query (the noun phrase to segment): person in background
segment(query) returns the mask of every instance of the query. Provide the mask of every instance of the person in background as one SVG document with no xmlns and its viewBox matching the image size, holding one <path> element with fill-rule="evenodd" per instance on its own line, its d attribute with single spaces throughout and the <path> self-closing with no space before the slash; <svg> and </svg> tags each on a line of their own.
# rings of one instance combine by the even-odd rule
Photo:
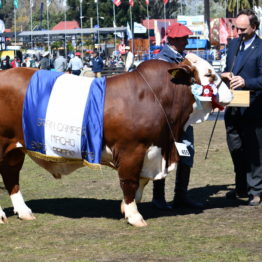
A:
<svg viewBox="0 0 262 262">
<path fill-rule="evenodd" d="M 98 52 L 94 52 L 93 55 L 92 60 L 91 58 L 90 64 L 92 68 L 93 74 L 94 72 L 95 77 L 101 77 L 101 73 L 103 69 L 103 61 L 101 57 L 100 57 Z"/>
<path fill-rule="evenodd" d="M 235 190 L 229 191 L 226 195 L 227 199 L 249 197 L 249 206 L 256 206 L 261 203 L 262 193 L 262 41 L 256 33 L 259 28 L 260 23 L 258 18 L 254 11 L 250 9 L 246 9 L 239 12 L 236 19 L 236 29 L 239 37 L 231 40 L 227 51 L 226 66 L 224 71 L 221 75 L 222 79 L 228 81 L 231 89 L 236 90 L 250 90 L 250 107 L 228 107 L 224 115 L 227 138 L 227 142 L 230 154 L 234 165 L 235 177 Z M 240 50 L 235 49 L 240 43 Z"/>
<path fill-rule="evenodd" d="M 67 61 L 62 54 L 61 50 L 60 52 L 59 50 L 57 57 L 54 61 L 54 67 L 55 71 L 60 72 L 65 72 L 67 68 Z"/>
<path fill-rule="evenodd" d="M 71 58 L 68 65 L 68 69 L 73 73 L 71 74 L 77 75 L 79 76 L 81 72 L 82 67 L 83 69 L 83 64 L 81 58 L 80 59 L 81 55 L 81 53 L 80 52 L 76 52 L 74 57 Z"/>
<path fill-rule="evenodd" d="M 126 55 L 125 67 L 125 71 L 128 72 L 132 66 L 134 62 L 134 55 L 131 50 L 129 46 L 126 46 L 125 48 L 127 52 Z"/>
<path fill-rule="evenodd" d="M 204 207 L 203 203 L 193 201 L 189 199 L 187 195 L 188 187 L 190 176 L 191 169 L 193 165 L 194 153 L 194 140 L 193 127 L 189 126 L 185 132 L 183 132 L 181 140 L 183 143 L 187 145 L 187 148 L 190 154 L 190 157 L 180 157 L 180 161 L 177 165 L 173 204 L 171 206 L 166 203 L 165 194 L 165 179 L 153 181 L 153 195 L 152 204 L 160 209 L 169 209 L 179 207 L 202 208 Z M 185 47 L 188 42 L 188 36 L 192 34 L 191 30 L 185 26 L 179 23 L 174 23 L 167 28 L 167 38 L 168 44 L 163 47 L 160 53 L 156 54 L 156 59 L 162 60 L 173 63 L 179 63 L 183 61 L 186 54 L 184 53 Z"/>
<path fill-rule="evenodd" d="M 50 70 L 51 66 L 50 68 L 50 58 L 49 60 L 50 55 L 49 51 L 45 51 L 47 52 L 44 52 L 43 56 L 40 61 L 38 67 L 41 68 L 39 69 Z"/>
<path fill-rule="evenodd" d="M 10 57 L 8 56 L 7 55 L 5 59 L 1 61 L 1 68 L 2 70 L 6 70 L 12 68 L 10 61 Z"/>
</svg>

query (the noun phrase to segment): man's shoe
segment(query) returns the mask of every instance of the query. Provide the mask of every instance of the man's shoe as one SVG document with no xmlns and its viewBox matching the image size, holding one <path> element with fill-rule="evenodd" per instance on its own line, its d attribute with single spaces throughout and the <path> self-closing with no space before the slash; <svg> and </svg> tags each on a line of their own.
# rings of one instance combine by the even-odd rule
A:
<svg viewBox="0 0 262 262">
<path fill-rule="evenodd" d="M 228 199 L 235 199 L 248 198 L 248 196 L 247 192 L 237 192 L 236 190 L 232 190 L 228 192 L 227 192 L 225 196 L 227 200 Z"/>
<path fill-rule="evenodd" d="M 172 208 L 172 206 L 167 204 L 166 200 L 164 199 L 152 199 L 152 202 L 153 206 L 159 209 L 164 210 L 171 210 Z"/>
<path fill-rule="evenodd" d="M 176 198 L 175 196 L 172 206 L 172 208 L 189 208 L 198 209 L 202 209 L 206 206 L 203 203 L 194 201 L 186 197 L 187 198 Z"/>
<path fill-rule="evenodd" d="M 251 199 L 248 204 L 250 206 L 256 206 L 260 205 L 261 201 L 261 197 L 258 195 L 254 195 L 256 196 L 251 196 Z"/>
</svg>

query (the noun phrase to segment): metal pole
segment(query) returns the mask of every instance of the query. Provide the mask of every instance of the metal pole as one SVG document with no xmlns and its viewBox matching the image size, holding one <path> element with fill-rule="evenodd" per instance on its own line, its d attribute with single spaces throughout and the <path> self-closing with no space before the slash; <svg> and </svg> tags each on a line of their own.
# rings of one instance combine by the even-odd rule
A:
<svg viewBox="0 0 262 262">
<path fill-rule="evenodd" d="M 115 5 L 113 2 L 113 16 L 114 26 L 113 24 L 114 28 L 116 28 L 116 23 L 115 9 Z M 114 39 L 115 53 L 116 51 L 116 29 L 114 31 Z"/>
<path fill-rule="evenodd" d="M 33 41 L 32 38 L 33 40 L 32 31 L 32 3 L 30 0 L 30 20 L 31 34 L 31 49 L 33 49 Z"/>
<path fill-rule="evenodd" d="M 81 30 L 81 55 L 83 58 L 83 39 L 82 24 L 82 18 L 83 20 L 82 11 L 82 0 L 80 0 L 80 16 Z"/>
<path fill-rule="evenodd" d="M 15 46 L 16 48 L 16 40 L 17 36 L 16 27 L 16 8 L 14 8 L 14 24 L 15 38 Z M 15 53 L 16 53 L 16 49 L 15 48 Z"/>
<path fill-rule="evenodd" d="M 98 50 L 100 50 L 100 36 L 99 31 L 100 27 L 99 22 L 99 13 L 98 4 L 98 0 L 96 0 L 96 5 L 97 19 L 97 24 L 98 28 L 97 29 L 98 43 Z"/>
<path fill-rule="evenodd" d="M 130 4 L 130 20 L 131 26 L 132 40 L 132 52 L 134 55 L 134 44 L 133 29 L 132 14 L 132 7 Z"/>
<path fill-rule="evenodd" d="M 148 4 L 147 6 L 147 20 L 148 34 L 148 56 L 149 54 L 148 59 L 150 59 L 150 36 L 149 21 L 149 13 Z"/>
<path fill-rule="evenodd" d="M 48 31 L 47 30 L 48 34 L 48 50 L 50 53 L 50 41 L 49 26 L 49 7 L 47 4 L 47 10 L 46 8 L 47 12 L 47 29 Z"/>
<path fill-rule="evenodd" d="M 66 35 L 66 30 L 65 33 L 65 37 L 64 35 L 65 38 L 64 43 L 65 57 L 66 59 L 67 57 L 67 50 Z M 65 8 L 65 14 L 64 15 L 65 19 L 64 17 L 65 21 L 65 31 L 67 28 L 66 13 L 66 6 Z"/>
</svg>

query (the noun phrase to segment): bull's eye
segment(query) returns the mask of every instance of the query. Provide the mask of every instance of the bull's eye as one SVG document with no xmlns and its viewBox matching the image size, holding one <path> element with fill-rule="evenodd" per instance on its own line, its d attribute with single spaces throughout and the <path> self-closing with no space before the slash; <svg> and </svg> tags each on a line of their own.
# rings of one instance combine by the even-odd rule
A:
<svg viewBox="0 0 262 262">
<path fill-rule="evenodd" d="M 208 73 L 203 76 L 207 77 L 211 77 L 213 75 L 209 73 Z"/>
</svg>

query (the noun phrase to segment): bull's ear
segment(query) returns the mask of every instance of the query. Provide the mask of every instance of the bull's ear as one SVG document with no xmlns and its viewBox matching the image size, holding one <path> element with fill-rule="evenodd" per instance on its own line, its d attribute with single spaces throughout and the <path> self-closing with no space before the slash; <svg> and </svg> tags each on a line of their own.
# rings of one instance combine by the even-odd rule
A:
<svg viewBox="0 0 262 262">
<path fill-rule="evenodd" d="M 193 72 L 192 67 L 189 67 L 191 66 L 180 64 L 182 65 L 177 65 L 177 66 L 168 70 L 168 72 L 173 78 L 174 79 L 178 81 L 184 80 L 185 81 L 190 81 L 192 76 L 193 76 Z"/>
</svg>

